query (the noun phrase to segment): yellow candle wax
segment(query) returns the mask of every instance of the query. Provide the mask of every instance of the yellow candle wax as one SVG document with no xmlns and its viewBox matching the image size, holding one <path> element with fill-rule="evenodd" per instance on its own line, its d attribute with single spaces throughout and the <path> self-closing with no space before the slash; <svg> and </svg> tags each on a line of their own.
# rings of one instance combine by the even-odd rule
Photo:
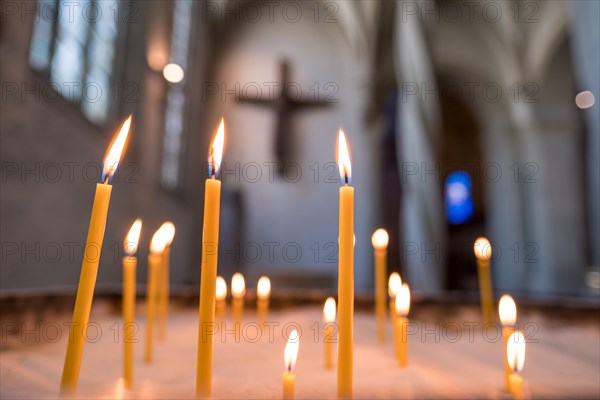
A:
<svg viewBox="0 0 600 400">
<path fill-rule="evenodd" d="M 164 341 L 166 337 L 167 322 L 170 293 L 170 258 L 171 244 L 173 240 L 175 232 L 175 228 L 172 222 L 164 222 L 159 229 L 163 229 L 165 232 L 165 239 L 167 243 L 162 255 L 162 261 L 160 267 L 160 271 L 157 275 L 161 278 L 158 281 L 158 291 L 157 298 L 159 323 L 158 338 L 160 341 Z"/>
<path fill-rule="evenodd" d="M 61 381 L 61 394 L 71 394 L 76 391 L 85 341 L 85 333 L 89 320 L 101 251 L 112 188 L 108 182 L 115 173 L 126 143 L 132 119 L 131 115 L 123 124 L 119 132 L 112 143 L 104 161 L 103 178 L 104 184 L 97 184 L 92 210 L 80 276 L 71 325 L 69 331 L 69 337 Z"/>
<path fill-rule="evenodd" d="M 294 399 L 295 391 L 295 380 L 296 378 L 294 373 L 288 371 L 284 371 L 286 372 L 283 372 L 283 399 Z"/>
<path fill-rule="evenodd" d="M 161 262 L 161 254 L 152 254 L 148 256 L 148 274 L 146 300 L 146 329 L 145 352 L 144 360 L 148 363 L 152 361 L 153 355 L 153 343 L 156 301 L 156 288 L 159 270 Z"/>
<path fill-rule="evenodd" d="M 216 177 L 221 160 L 224 141 L 224 120 L 222 119 L 219 127 L 209 151 L 209 178 L 205 183 L 204 216 L 202 244 L 201 280 L 200 287 L 198 345 L 196 387 L 196 397 L 210 397 L 212 392 L 212 379 L 214 340 L 215 310 L 216 285 L 218 258 L 218 249 L 221 183 Z"/>
<path fill-rule="evenodd" d="M 509 378 L 510 394 L 514 400 L 519 400 L 523 399 L 523 379 L 517 372 L 513 372 L 509 374 Z"/>
<path fill-rule="evenodd" d="M 326 301 L 324 306 L 323 317 L 325 323 L 324 328 L 324 354 L 325 368 L 333 368 L 333 354 L 334 348 L 333 344 L 336 342 L 335 337 L 335 332 L 336 304 L 334 297 L 329 297 Z"/>
<path fill-rule="evenodd" d="M 484 324 L 490 324 L 494 322 L 494 314 L 493 310 L 494 306 L 493 294 L 490 267 L 490 260 L 492 253 L 492 249 L 490 243 L 486 238 L 480 237 L 475 241 L 474 250 L 477 261 L 479 285 L 482 316 Z"/>
<path fill-rule="evenodd" d="M 383 229 L 377 229 L 372 236 L 372 243 L 375 250 L 374 254 L 375 274 L 375 310 L 377 321 L 377 337 L 379 342 L 385 342 L 386 309 L 386 294 L 385 290 L 387 271 L 387 247 L 389 239 L 388 233 Z"/>
<path fill-rule="evenodd" d="M 345 184 L 339 191 L 339 249 L 338 272 L 338 356 L 337 385 L 339 397 L 351 397 L 353 390 L 353 323 L 354 301 L 354 248 L 353 244 L 354 228 L 354 188 L 348 185 L 351 174 L 351 167 L 349 153 L 344 133 L 341 129 L 338 138 L 338 163 L 341 177 Z"/>
<path fill-rule="evenodd" d="M 499 305 L 499 315 L 501 323 L 503 327 L 502 333 L 503 339 L 502 357 L 504 362 L 505 380 L 505 385 L 507 392 L 510 388 L 510 375 L 512 371 L 508 362 L 508 358 L 506 356 L 509 337 L 514 331 L 513 327 L 516 323 L 517 315 L 516 304 L 510 295 L 504 295 L 500 298 Z"/>
<path fill-rule="evenodd" d="M 293 399 L 295 396 L 295 375 L 293 371 L 297 358 L 299 347 L 299 338 L 298 332 L 294 329 L 288 338 L 284 353 L 284 362 L 286 369 L 283 373 L 283 399 Z"/>
<path fill-rule="evenodd" d="M 396 351 L 396 355 L 398 363 L 401 367 L 406 367 L 408 358 L 407 355 L 407 333 L 408 319 L 404 317 L 397 317 L 396 320 L 395 341 Z"/>
<path fill-rule="evenodd" d="M 98 184 L 96 190 L 81 271 L 71 326 L 69 332 L 69 339 L 63 371 L 61 385 L 61 393 L 65 394 L 76 390 L 85 342 L 85 330 L 89 322 L 89 317 L 92 303 L 105 228 L 106 219 L 108 211 L 112 186 L 107 184 Z"/>
<path fill-rule="evenodd" d="M 216 283 L 216 319 L 224 319 L 226 305 L 227 289 L 227 285 L 225 281 L 221 276 L 217 276 Z"/>
<path fill-rule="evenodd" d="M 135 330 L 135 305 L 136 287 L 135 289 L 137 257 L 128 256 L 123 258 L 123 293 L 122 297 L 123 317 L 123 330 L 124 352 L 124 384 L 127 389 L 133 388 L 133 347 Z"/>
<path fill-rule="evenodd" d="M 408 318 L 407 318 L 410 308 L 410 290 L 407 284 L 404 282 L 399 290 L 396 299 L 395 307 L 397 314 L 396 322 L 395 339 L 396 354 L 398 362 L 401 367 L 406 367 L 408 358 L 407 353 L 407 340 Z"/>
<path fill-rule="evenodd" d="M 124 356 L 124 370 L 123 375 L 125 388 L 129 389 L 133 388 L 133 347 L 135 330 L 135 309 L 136 287 L 136 275 L 137 259 L 134 255 L 137 250 L 139 238 L 142 226 L 142 221 L 138 218 L 133 224 L 126 238 L 124 247 L 126 256 L 123 259 L 123 290 L 122 294 L 123 330 Z"/>
<path fill-rule="evenodd" d="M 271 293 L 271 285 L 270 280 L 267 276 L 262 276 L 259 280 L 257 286 L 257 315 L 259 323 L 263 324 L 266 322 L 268 314 L 270 291 Z"/>
</svg>

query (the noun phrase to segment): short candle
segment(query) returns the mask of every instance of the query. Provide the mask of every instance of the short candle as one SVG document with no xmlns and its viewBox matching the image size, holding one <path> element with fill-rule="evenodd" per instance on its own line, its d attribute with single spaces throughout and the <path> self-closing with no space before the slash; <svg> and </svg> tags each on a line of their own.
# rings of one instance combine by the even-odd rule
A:
<svg viewBox="0 0 600 400">
<path fill-rule="evenodd" d="M 510 391 L 510 377 L 511 371 L 506 354 L 508 341 L 511 334 L 514 333 L 514 325 L 516 324 L 517 316 L 516 304 L 510 295 L 503 295 L 500 300 L 499 305 L 499 315 L 501 323 L 503 327 L 502 333 L 503 341 L 502 355 L 503 355 L 505 375 L 505 386 L 507 391 Z"/>
<path fill-rule="evenodd" d="M 389 240 L 389 236 L 386 230 L 380 228 L 375 231 L 372 236 L 372 244 L 374 248 L 374 261 L 375 283 L 375 312 L 377 320 L 377 337 L 379 342 L 385 342 L 386 304 L 385 281 L 387 274 L 387 248 Z"/>
<path fill-rule="evenodd" d="M 396 351 L 398 362 L 401 367 L 407 367 L 407 342 L 408 314 L 410 310 L 410 291 L 409 287 L 406 283 L 402 283 L 395 300 L 395 310 L 397 314 L 396 323 L 396 328 L 395 332 L 396 336 L 395 341 L 396 347 Z"/>
<path fill-rule="evenodd" d="M 284 360 L 285 370 L 283 373 L 283 399 L 293 399 L 295 395 L 295 383 L 296 377 L 293 371 L 294 369 L 298 354 L 299 346 L 299 336 L 297 330 L 294 329 L 289 336 L 284 352 Z"/>
<path fill-rule="evenodd" d="M 170 261 L 171 245 L 173 241 L 175 233 L 175 227 L 173 223 L 168 221 L 161 225 L 160 229 L 164 229 L 165 235 L 166 245 L 162 255 L 162 261 L 158 275 L 160 278 L 158 281 L 158 291 L 157 295 L 158 311 L 159 325 L 158 338 L 160 341 L 164 341 L 166 337 L 166 333 L 168 316 L 168 312 L 170 293 Z"/>
<path fill-rule="evenodd" d="M 150 248 L 150 253 L 148 257 L 148 271 L 146 301 L 146 331 L 145 354 L 144 360 L 148 363 L 152 361 L 153 357 L 153 350 L 154 330 L 157 302 L 158 282 L 160 278 L 159 274 L 161 268 L 163 256 L 163 252 L 167 244 L 168 234 L 164 229 L 159 228 L 152 237 Z"/>
<path fill-rule="evenodd" d="M 518 400 L 523 399 L 523 379 L 520 374 L 523 368 L 525 359 L 525 352 L 526 348 L 524 335 L 519 330 L 510 335 L 507 346 L 506 355 L 511 372 L 509 379 L 510 385 L 510 393 L 513 399 Z"/>
<path fill-rule="evenodd" d="M 239 332 L 241 323 L 243 318 L 245 298 L 246 289 L 245 286 L 245 280 L 242 274 L 238 272 L 232 276 L 231 286 L 232 298 L 233 296 L 232 305 L 233 320 L 235 327 L 236 331 Z"/>
<path fill-rule="evenodd" d="M 136 288 L 136 276 L 137 258 L 134 256 L 137 251 L 142 225 L 141 219 L 136 219 L 132 225 L 125 240 L 124 246 L 125 256 L 122 261 L 123 269 L 122 307 L 123 321 L 124 365 L 123 375 L 125 388 L 130 389 L 133 387 L 133 347 L 135 330 L 135 310 Z"/>
<path fill-rule="evenodd" d="M 271 293 L 271 283 L 269 278 L 263 275 L 259 280 L 257 286 L 257 311 L 258 321 L 262 324 L 266 323 L 268 313 L 270 293 Z"/>
<path fill-rule="evenodd" d="M 324 353 L 325 367 L 329 369 L 333 367 L 333 351 L 334 347 L 333 344 L 336 343 L 335 336 L 336 305 L 335 299 L 332 297 L 328 297 L 324 305 L 323 318 L 325 323 L 324 328 Z"/>
<path fill-rule="evenodd" d="M 216 317 L 222 319 L 224 316 L 226 303 L 227 293 L 227 286 L 226 282 L 223 277 L 217 275 L 216 282 Z"/>
<path fill-rule="evenodd" d="M 478 237 L 474 244 L 474 251 L 477 261 L 479 285 L 482 314 L 484 324 L 490 324 L 494 322 L 493 302 L 494 304 L 490 267 L 490 259 L 492 255 L 492 248 L 490 242 L 485 237 Z"/>
</svg>

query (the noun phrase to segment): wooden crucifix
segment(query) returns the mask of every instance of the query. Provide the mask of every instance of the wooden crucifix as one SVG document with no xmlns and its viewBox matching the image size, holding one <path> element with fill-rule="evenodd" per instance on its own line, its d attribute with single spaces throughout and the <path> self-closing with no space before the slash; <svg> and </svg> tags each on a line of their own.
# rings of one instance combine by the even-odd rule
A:
<svg viewBox="0 0 600 400">
<path fill-rule="evenodd" d="M 291 124 L 293 113 L 304 109 L 318 107 L 325 107 L 330 104 L 325 101 L 300 99 L 290 96 L 290 93 L 298 89 L 291 89 L 293 82 L 290 78 L 290 63 L 286 60 L 280 61 L 281 89 L 278 97 L 267 99 L 256 99 L 237 95 L 237 101 L 247 103 L 273 108 L 277 114 L 277 122 L 275 135 L 274 150 L 277 162 L 277 170 L 280 176 L 282 175 L 286 165 L 294 160 L 294 154 L 295 142 Z"/>
</svg>

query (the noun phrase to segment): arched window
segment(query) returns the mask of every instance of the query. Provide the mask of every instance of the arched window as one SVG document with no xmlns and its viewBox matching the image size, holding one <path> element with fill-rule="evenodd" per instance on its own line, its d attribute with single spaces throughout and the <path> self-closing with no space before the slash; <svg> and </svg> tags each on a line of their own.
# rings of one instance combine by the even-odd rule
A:
<svg viewBox="0 0 600 400">
<path fill-rule="evenodd" d="M 115 59 L 115 45 L 118 34 L 119 8 L 119 1 L 83 0 L 77 2 L 61 0 L 39 0 L 30 48 L 29 62 L 32 67 L 46 77 L 53 88 L 65 98 L 77 105 L 89 120 L 98 124 L 104 123 L 109 113 L 111 104 L 111 82 L 113 78 Z"/>
</svg>

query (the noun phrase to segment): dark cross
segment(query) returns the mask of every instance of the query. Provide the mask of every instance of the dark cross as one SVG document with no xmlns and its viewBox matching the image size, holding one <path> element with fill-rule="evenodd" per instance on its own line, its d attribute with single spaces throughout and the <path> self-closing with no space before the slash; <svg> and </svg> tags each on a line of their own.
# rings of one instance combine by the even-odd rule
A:
<svg viewBox="0 0 600 400">
<path fill-rule="evenodd" d="M 325 107 L 330 104 L 326 101 L 313 101 L 305 99 L 298 99 L 290 96 L 290 92 L 296 92 L 295 95 L 298 96 L 297 89 L 292 88 L 292 82 L 290 78 L 290 63 L 286 60 L 280 61 L 281 87 L 280 95 L 273 99 L 257 99 L 238 96 L 236 101 L 274 108 L 277 113 L 277 121 L 274 151 L 278 163 L 277 170 L 281 176 L 286 166 L 293 158 L 293 152 L 295 145 L 291 127 L 292 116 L 295 111 L 315 107 Z"/>
</svg>

